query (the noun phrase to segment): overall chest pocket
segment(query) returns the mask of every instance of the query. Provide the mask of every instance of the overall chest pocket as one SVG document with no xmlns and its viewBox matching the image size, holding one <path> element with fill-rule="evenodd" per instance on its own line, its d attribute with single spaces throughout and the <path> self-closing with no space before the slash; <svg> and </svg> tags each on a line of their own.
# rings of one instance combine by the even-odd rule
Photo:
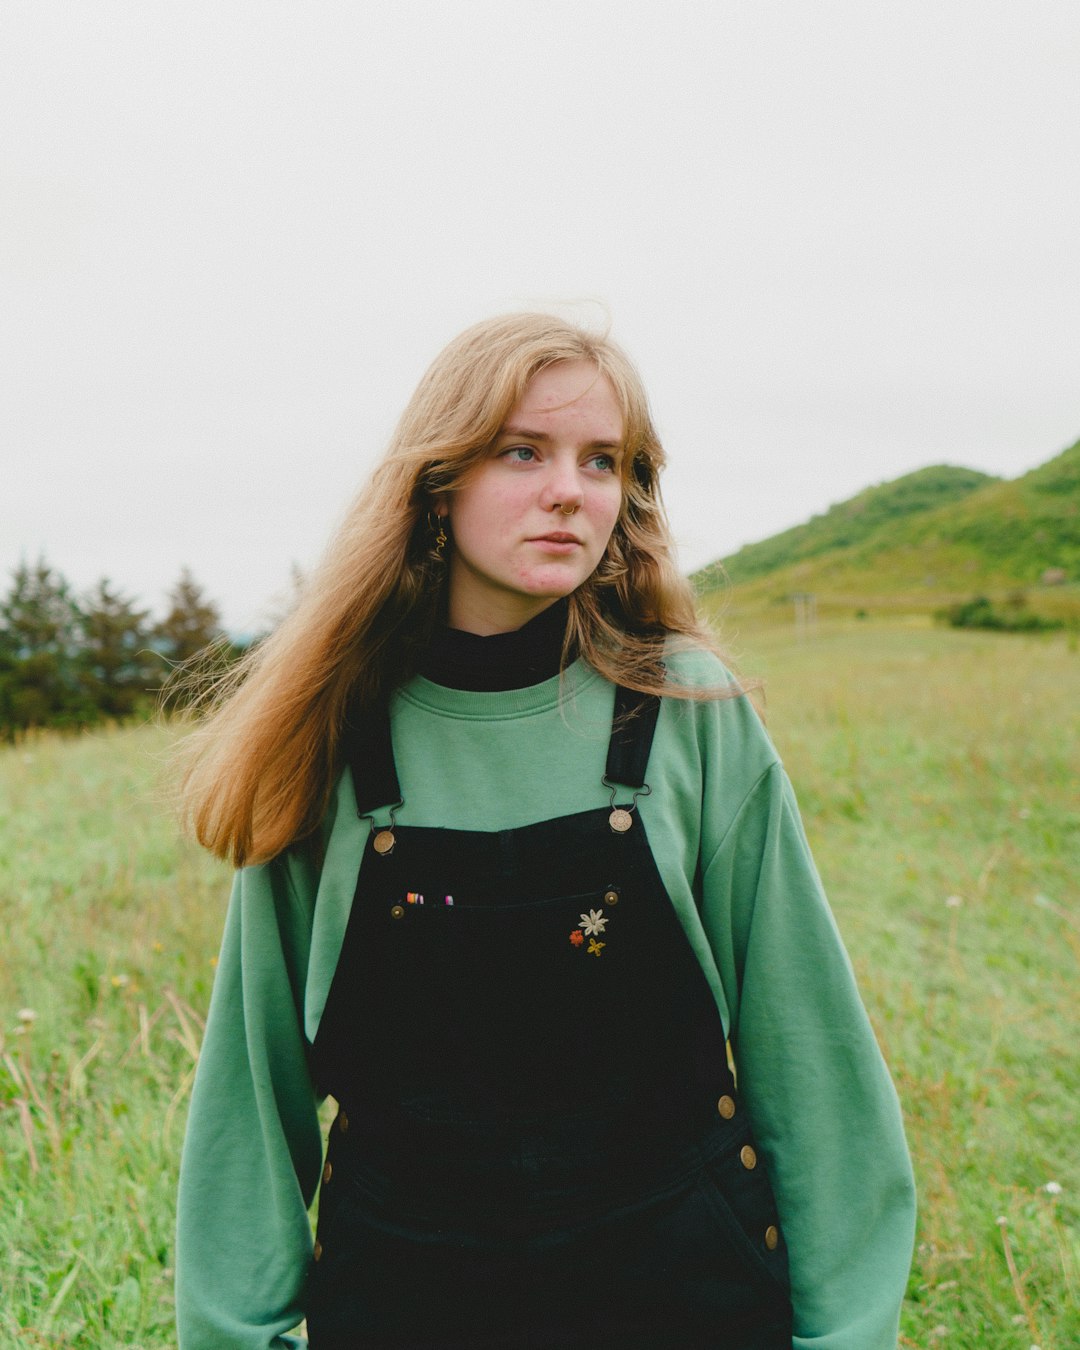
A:
<svg viewBox="0 0 1080 1350">
<path fill-rule="evenodd" d="M 507 892 L 497 904 L 437 885 L 395 896 L 375 910 L 379 930 L 370 933 L 380 1022 L 387 1027 L 403 1090 L 413 1097 L 412 1086 L 429 1098 L 462 1100 L 475 1091 L 485 1103 L 498 1092 L 505 1097 L 566 1100 L 593 1096 L 616 1058 L 632 1053 L 633 1037 L 624 1034 L 633 1015 L 641 944 L 635 941 L 633 893 L 617 878 L 593 888 L 545 897 Z M 598 1055 L 599 1034 L 607 1035 L 609 1049 Z"/>
</svg>

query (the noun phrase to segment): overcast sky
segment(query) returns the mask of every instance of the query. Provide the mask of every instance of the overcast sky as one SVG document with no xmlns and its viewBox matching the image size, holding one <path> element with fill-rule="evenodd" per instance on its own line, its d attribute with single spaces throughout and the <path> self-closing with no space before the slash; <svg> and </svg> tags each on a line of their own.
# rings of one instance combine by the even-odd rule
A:
<svg viewBox="0 0 1080 1350">
<path fill-rule="evenodd" d="M 795 523 L 864 487 L 936 461 L 1016 476 L 1080 437 L 1080 4 L 1075 0 L 812 0 L 757 4 L 666 0 L 389 0 L 231 3 L 227 0 L 1 0 L 0 18 L 0 570 L 42 553 L 81 589 L 106 575 L 155 610 L 185 563 L 238 631 L 259 626 L 295 563 L 308 567 L 382 448 L 415 382 L 440 346 L 469 322 L 510 308 L 555 306 L 590 320 L 605 313 L 644 373 L 671 462 L 664 487 L 684 566 L 692 567 Z"/>
</svg>

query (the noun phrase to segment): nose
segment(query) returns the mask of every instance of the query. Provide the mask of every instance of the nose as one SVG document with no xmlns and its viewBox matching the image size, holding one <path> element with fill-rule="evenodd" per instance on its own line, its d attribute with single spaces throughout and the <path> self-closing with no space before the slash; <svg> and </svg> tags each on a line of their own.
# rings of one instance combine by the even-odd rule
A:
<svg viewBox="0 0 1080 1350">
<path fill-rule="evenodd" d="M 547 510 L 560 512 L 566 515 L 571 515 L 579 509 L 584 499 L 583 486 L 576 461 L 565 461 L 557 456 L 552 462 L 542 498 L 542 504 Z"/>
</svg>

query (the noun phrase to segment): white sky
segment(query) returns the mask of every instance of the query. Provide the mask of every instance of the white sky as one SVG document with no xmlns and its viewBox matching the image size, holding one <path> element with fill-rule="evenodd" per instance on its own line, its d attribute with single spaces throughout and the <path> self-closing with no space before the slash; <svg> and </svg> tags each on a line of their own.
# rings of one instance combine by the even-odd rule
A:
<svg viewBox="0 0 1080 1350">
<path fill-rule="evenodd" d="M 1014 477 L 1080 437 L 1080 7 L 1075 0 L 787 0 L 759 4 L 688 0 L 326 0 L 322 3 L 210 0 L 3 0 L 0 22 L 0 582 L 20 558 L 43 554 L 81 589 L 107 576 L 160 613 L 164 591 L 188 563 L 235 630 L 259 626 L 294 561 L 307 568 L 381 449 L 416 380 L 439 347 L 468 322 L 510 308 L 574 303 L 586 318 L 602 303 L 644 375 L 671 459 L 664 490 L 686 568 L 786 527 L 872 483 L 942 460 Z"/>
</svg>

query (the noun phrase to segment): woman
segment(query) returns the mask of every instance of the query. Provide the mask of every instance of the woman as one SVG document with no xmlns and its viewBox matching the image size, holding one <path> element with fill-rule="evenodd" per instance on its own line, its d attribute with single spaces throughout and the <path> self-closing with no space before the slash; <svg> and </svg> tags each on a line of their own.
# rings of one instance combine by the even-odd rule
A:
<svg viewBox="0 0 1080 1350">
<path fill-rule="evenodd" d="M 295 612 L 255 654 L 190 744 L 184 792 L 200 842 L 239 863 L 185 1141 L 179 1202 L 178 1313 L 181 1349 L 282 1346 L 305 1314 L 312 1347 L 728 1347 L 732 1350 L 892 1350 L 911 1251 L 914 1194 L 898 1108 L 811 861 L 787 779 L 753 709 L 717 660 L 674 565 L 657 483 L 663 457 L 637 374 L 612 343 L 545 315 L 513 315 L 474 326 L 445 349 L 420 384 L 381 463 Z M 339 1103 L 324 1164 L 317 1108 L 324 1094 Z M 315 1245 L 306 1212 L 322 1180 Z"/>
</svg>

